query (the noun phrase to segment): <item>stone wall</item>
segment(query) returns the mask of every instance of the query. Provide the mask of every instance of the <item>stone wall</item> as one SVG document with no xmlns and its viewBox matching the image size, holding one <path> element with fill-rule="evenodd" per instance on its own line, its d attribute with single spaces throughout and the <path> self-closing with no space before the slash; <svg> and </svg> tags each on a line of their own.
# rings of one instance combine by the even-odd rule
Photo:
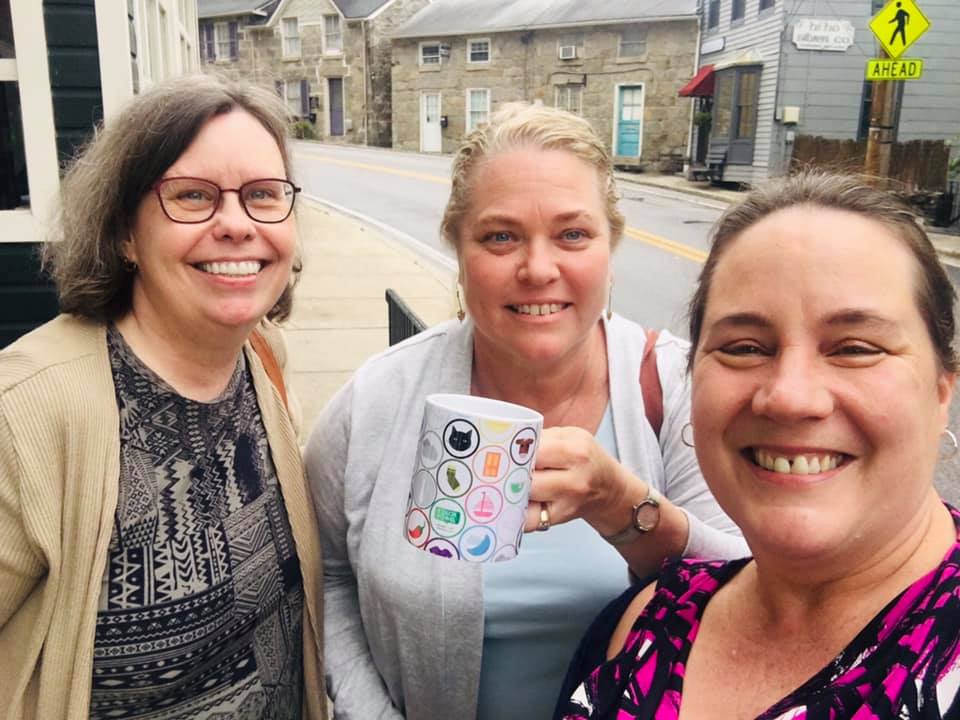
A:
<svg viewBox="0 0 960 720">
<path fill-rule="evenodd" d="M 556 103 L 556 86 L 568 83 L 582 85 L 581 113 L 609 145 L 613 143 L 618 86 L 636 84 L 644 86 L 644 107 L 642 127 L 642 150 L 640 158 L 617 158 L 618 164 L 654 165 L 661 157 L 685 154 L 691 101 L 677 96 L 677 91 L 695 73 L 696 20 L 647 23 L 646 52 L 634 58 L 618 58 L 620 31 L 639 25 L 596 26 L 579 30 L 582 41 L 576 60 L 559 60 L 558 51 L 559 40 L 567 41 L 570 30 L 548 30 L 491 34 L 491 61 L 484 65 L 466 63 L 467 37 L 443 38 L 451 50 L 440 66 L 418 66 L 419 40 L 396 40 L 393 44 L 393 143 L 396 148 L 419 151 L 420 94 L 424 91 L 441 91 L 442 115 L 448 116 L 448 127 L 443 130 L 443 152 L 453 152 L 464 133 L 467 88 L 489 88 L 491 92 L 491 112 L 503 103 L 516 100 L 539 101 L 551 106 Z"/>
</svg>

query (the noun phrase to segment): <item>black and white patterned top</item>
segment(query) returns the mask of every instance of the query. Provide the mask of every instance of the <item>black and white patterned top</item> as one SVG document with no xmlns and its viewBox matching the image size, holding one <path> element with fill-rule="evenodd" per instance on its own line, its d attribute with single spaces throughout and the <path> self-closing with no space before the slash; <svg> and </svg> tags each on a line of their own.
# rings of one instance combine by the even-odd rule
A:
<svg viewBox="0 0 960 720">
<path fill-rule="evenodd" d="M 109 328 L 108 343 L 120 415 L 121 459 L 119 497 L 97 617 L 90 717 L 165 720 L 185 718 L 300 718 L 302 691 L 302 630 L 303 588 L 300 568 L 250 375 L 242 356 L 223 395 L 208 404 L 183 398 L 137 358 L 115 328 Z"/>
</svg>

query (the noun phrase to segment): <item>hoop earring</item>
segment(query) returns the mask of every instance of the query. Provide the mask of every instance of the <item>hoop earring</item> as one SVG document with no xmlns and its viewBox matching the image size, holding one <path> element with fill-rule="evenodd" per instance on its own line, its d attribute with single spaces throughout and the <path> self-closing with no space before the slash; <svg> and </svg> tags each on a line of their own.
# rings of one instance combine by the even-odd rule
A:
<svg viewBox="0 0 960 720">
<path fill-rule="evenodd" d="M 694 448 L 694 445 L 692 433 L 693 428 L 692 423 L 688 422 L 683 425 L 681 429 L 680 438 L 682 443 L 686 446 L 690 448 Z M 688 428 L 691 432 L 691 439 L 688 441 L 686 436 Z"/>
<path fill-rule="evenodd" d="M 612 278 L 609 285 L 608 296 L 608 300 L 606 312 L 606 317 L 608 321 L 611 320 L 613 312 L 612 305 L 613 283 Z"/>
<path fill-rule="evenodd" d="M 462 304 L 458 285 L 455 291 L 457 306 L 457 311 L 456 315 L 459 322 L 462 323 L 465 317 L 465 312 Z"/>
<path fill-rule="evenodd" d="M 950 441 L 951 446 L 946 453 L 940 455 L 940 460 L 948 460 L 954 458 L 960 450 L 960 441 L 958 441 L 957 435 L 948 428 L 944 428 L 943 433 Z"/>
</svg>

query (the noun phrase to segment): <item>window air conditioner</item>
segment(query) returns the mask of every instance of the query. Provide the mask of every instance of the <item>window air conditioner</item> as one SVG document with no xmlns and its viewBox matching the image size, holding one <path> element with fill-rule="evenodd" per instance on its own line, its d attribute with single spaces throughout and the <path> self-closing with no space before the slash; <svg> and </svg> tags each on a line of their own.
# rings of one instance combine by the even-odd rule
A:
<svg viewBox="0 0 960 720">
<path fill-rule="evenodd" d="M 439 44 L 439 53 L 441 57 L 448 57 L 450 54 L 450 44 Z"/>
<path fill-rule="evenodd" d="M 575 45 L 564 45 L 559 47 L 559 58 L 563 60 L 575 59 L 577 56 L 577 49 Z"/>
</svg>

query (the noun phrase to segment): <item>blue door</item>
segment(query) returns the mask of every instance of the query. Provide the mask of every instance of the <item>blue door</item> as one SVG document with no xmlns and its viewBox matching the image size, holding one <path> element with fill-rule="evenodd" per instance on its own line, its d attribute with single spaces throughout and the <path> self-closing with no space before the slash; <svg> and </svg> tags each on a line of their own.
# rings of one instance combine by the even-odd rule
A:
<svg viewBox="0 0 960 720">
<path fill-rule="evenodd" d="M 622 86 L 618 88 L 617 105 L 617 130 L 615 155 L 629 157 L 639 157 L 641 148 L 641 140 L 643 109 L 643 85 L 635 86 Z"/>
</svg>

